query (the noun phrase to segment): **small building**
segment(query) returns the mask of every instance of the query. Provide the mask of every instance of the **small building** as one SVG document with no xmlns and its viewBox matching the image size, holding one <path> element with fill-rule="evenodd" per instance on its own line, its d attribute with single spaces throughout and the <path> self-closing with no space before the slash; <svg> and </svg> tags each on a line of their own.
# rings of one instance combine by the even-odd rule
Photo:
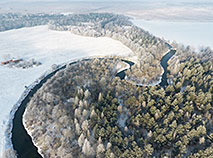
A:
<svg viewBox="0 0 213 158">
<path fill-rule="evenodd" d="M 12 59 L 7 61 L 1 62 L 2 65 L 6 65 L 10 63 L 17 63 L 23 60 L 21 59 L 14 60 Z"/>
</svg>

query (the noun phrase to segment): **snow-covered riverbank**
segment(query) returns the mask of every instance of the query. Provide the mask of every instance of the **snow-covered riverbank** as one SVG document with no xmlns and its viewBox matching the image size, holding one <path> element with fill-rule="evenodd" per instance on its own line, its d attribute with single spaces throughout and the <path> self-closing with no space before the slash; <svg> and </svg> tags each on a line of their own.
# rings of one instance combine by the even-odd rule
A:
<svg viewBox="0 0 213 158">
<path fill-rule="evenodd" d="M 29 86 L 37 79 L 49 69 L 50 69 L 52 64 L 60 64 L 68 61 L 85 57 L 96 56 L 114 55 L 127 56 L 133 52 L 128 48 L 119 42 L 109 38 L 104 37 L 102 38 L 97 38 L 85 37 L 74 35 L 69 32 L 63 32 L 48 30 L 47 26 L 37 26 L 39 27 L 25 28 L 3 32 L 0 33 L 0 60 L 3 60 L 3 56 L 9 54 L 14 57 L 18 58 L 18 57 L 22 58 L 29 59 L 33 58 L 42 63 L 40 66 L 32 68 L 27 69 L 9 68 L 5 66 L 0 65 L 0 109 L 1 107 L 0 116 L 0 156 L 4 149 L 6 143 L 5 140 L 5 132 L 9 118 L 12 113 L 10 111 L 20 98 L 25 90 L 25 86 Z"/>
</svg>

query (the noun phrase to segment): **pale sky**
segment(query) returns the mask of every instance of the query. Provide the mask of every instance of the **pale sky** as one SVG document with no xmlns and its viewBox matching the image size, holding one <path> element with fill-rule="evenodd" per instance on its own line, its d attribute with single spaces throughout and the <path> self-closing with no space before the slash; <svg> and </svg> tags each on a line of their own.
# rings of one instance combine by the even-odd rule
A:
<svg viewBox="0 0 213 158">
<path fill-rule="evenodd" d="M 137 1 L 138 2 L 172 2 L 170 3 L 175 2 L 175 3 L 180 2 L 188 2 L 195 3 L 199 2 L 204 3 L 208 2 L 210 3 L 213 1 L 211 0 L 1 0 L 1 2 L 74 2 L 85 1 L 89 2 L 91 1 L 102 2 L 106 1 L 104 2 L 116 2 L 120 1 L 131 2 Z"/>
<path fill-rule="evenodd" d="M 205 3 L 211 3 L 213 6 L 213 1 L 211 0 L 0 0 L 0 3 L 5 3 L 9 2 L 7 3 L 14 2 L 42 2 L 46 3 L 44 2 L 62 2 L 60 3 L 67 2 L 131 2 L 129 3 L 133 2 L 137 2 L 152 3 L 156 3 L 154 2 L 158 3 L 161 2 L 165 4 L 165 3 L 174 4 L 172 3 L 177 4 L 182 3 L 186 4 L 187 3 L 194 4 L 198 3 L 202 5 Z"/>
</svg>

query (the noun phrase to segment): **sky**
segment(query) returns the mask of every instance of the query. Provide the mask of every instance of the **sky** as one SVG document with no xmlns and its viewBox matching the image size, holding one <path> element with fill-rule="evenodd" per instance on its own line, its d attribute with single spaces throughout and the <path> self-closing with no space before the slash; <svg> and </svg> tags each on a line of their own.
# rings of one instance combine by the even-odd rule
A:
<svg viewBox="0 0 213 158">
<path fill-rule="evenodd" d="M 116 2 L 121 1 L 128 2 L 132 3 L 131 2 L 157 2 L 157 3 L 159 2 L 163 2 L 178 3 L 184 2 L 185 3 L 212 3 L 212 0 L 1 0 L 1 2 L 15 2 L 13 1 L 20 2 L 77 2 L 81 1 L 90 2 Z"/>
</svg>

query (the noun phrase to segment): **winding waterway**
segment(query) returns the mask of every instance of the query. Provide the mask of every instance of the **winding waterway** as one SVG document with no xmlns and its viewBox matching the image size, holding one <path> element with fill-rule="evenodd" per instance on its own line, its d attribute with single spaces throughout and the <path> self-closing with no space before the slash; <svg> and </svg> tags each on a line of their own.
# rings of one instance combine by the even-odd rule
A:
<svg viewBox="0 0 213 158">
<path fill-rule="evenodd" d="M 116 76 L 120 77 L 121 80 L 125 79 L 126 73 L 125 75 L 125 71 L 129 70 L 127 69 L 125 69 L 116 74 Z M 129 64 L 131 70 L 131 67 L 135 64 L 133 62 L 125 60 L 122 60 L 122 61 L 127 63 L 128 64 Z"/>
<path fill-rule="evenodd" d="M 164 71 L 164 72 L 161 79 L 160 86 L 164 88 L 168 86 L 167 77 L 167 73 L 168 61 L 176 52 L 176 50 L 172 50 L 174 49 L 171 50 L 164 56 L 163 57 L 161 60 L 161 66 L 163 67 Z"/>
<path fill-rule="evenodd" d="M 32 139 L 28 134 L 24 127 L 22 120 L 24 112 L 28 102 L 30 101 L 30 99 L 45 82 L 49 79 L 58 71 L 65 68 L 65 66 L 64 66 L 59 69 L 56 70 L 48 75 L 35 86 L 29 93 L 21 103 L 20 106 L 16 112 L 13 120 L 12 137 L 12 141 L 14 149 L 17 151 L 18 157 L 19 158 L 42 158 L 42 157 L 38 152 L 38 151 L 37 147 L 35 147 L 32 141 Z M 176 51 L 175 50 L 171 50 L 162 58 L 161 63 L 162 68 L 163 66 L 164 71 L 160 84 L 162 87 L 166 87 L 168 85 L 167 80 L 167 72 L 168 60 L 174 55 Z M 118 76 L 122 79 L 126 78 L 125 77 L 125 71 L 128 69 L 125 69 L 117 74 L 116 76 Z M 129 64 L 131 69 L 131 66 L 134 65 L 134 63 L 130 61 L 122 60 L 125 62 Z M 76 63 L 77 62 L 74 62 L 69 65 Z M 86 59 L 84 60 L 88 60 L 90 59 Z"/>
<path fill-rule="evenodd" d="M 29 93 L 21 103 L 19 107 L 14 116 L 13 122 L 12 135 L 12 142 L 14 150 L 16 150 L 18 155 L 17 157 L 20 158 L 42 158 L 42 157 L 38 152 L 38 148 L 33 145 L 32 139 L 28 134 L 25 128 L 24 127 L 22 120 L 24 112 L 26 108 L 27 104 L 30 100 L 30 99 L 45 82 L 50 78 L 58 71 L 65 68 L 65 66 L 62 67 L 54 71 L 48 75 L 35 86 Z M 74 62 L 70 64 L 73 64 L 77 62 Z"/>
<path fill-rule="evenodd" d="M 164 88 L 168 86 L 167 77 L 167 73 L 168 61 L 176 52 L 176 50 L 171 49 L 171 45 L 170 47 L 170 51 L 164 56 L 163 57 L 161 60 L 161 63 L 160 63 L 164 70 L 163 75 L 162 73 L 161 83 L 160 81 L 159 85 Z M 129 70 L 127 69 L 124 70 L 119 72 L 116 76 L 120 77 L 121 80 L 125 79 L 126 73 L 125 75 L 125 71 Z M 131 68 L 131 66 L 135 65 L 134 64 L 133 62 L 125 60 L 122 60 L 125 62 L 129 64 L 130 66 L 130 70 Z"/>
</svg>

